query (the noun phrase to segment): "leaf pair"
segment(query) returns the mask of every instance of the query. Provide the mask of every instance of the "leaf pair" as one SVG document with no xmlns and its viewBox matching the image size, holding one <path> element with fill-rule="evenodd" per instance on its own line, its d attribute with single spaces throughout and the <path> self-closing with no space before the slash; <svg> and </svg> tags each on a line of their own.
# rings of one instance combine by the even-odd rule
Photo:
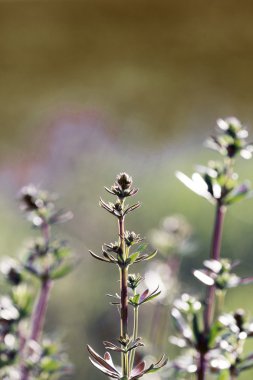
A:
<svg viewBox="0 0 253 380">
<path fill-rule="evenodd" d="M 94 253 L 93 251 L 89 250 L 89 252 L 93 258 L 98 259 L 96 260 L 102 261 L 108 263 L 117 264 L 121 267 L 126 267 L 130 265 L 144 261 L 147 261 L 151 259 L 156 256 L 157 252 L 157 250 L 154 251 L 150 253 L 145 254 L 141 254 L 141 250 L 132 253 L 124 260 L 121 254 L 118 254 L 117 257 L 113 256 L 111 253 L 106 250 L 102 248 L 102 255 L 104 256 L 100 256 Z"/>
<path fill-rule="evenodd" d="M 139 306 L 152 300 L 161 294 L 161 291 L 159 291 L 159 285 L 154 291 L 150 293 L 149 289 L 147 289 L 141 294 L 135 294 L 133 297 L 129 298 L 129 303 L 134 307 L 139 307 Z"/>
<path fill-rule="evenodd" d="M 223 290 L 231 288 L 236 287 L 242 284 L 248 284 L 253 282 L 253 278 L 248 278 L 242 279 L 234 273 L 232 273 L 232 269 L 238 264 L 238 262 L 232 263 L 228 260 L 224 259 L 219 261 L 217 260 L 204 260 L 204 269 L 194 270 L 193 275 L 200 281 L 205 285 L 210 286 L 214 285 L 218 289 Z"/>
<path fill-rule="evenodd" d="M 89 359 L 92 363 L 92 364 L 109 377 L 115 379 L 124 379 L 120 373 L 116 368 L 112 360 L 110 353 L 106 352 L 102 358 L 99 354 L 97 354 L 88 344 L 87 348 L 90 355 Z M 145 361 L 142 361 L 135 366 L 131 372 L 127 380 L 136 380 L 140 378 L 146 374 L 153 373 L 160 369 L 162 367 L 166 365 L 167 361 L 163 355 L 159 361 L 147 367 Z"/>
<path fill-rule="evenodd" d="M 118 201 L 114 202 L 116 203 L 109 202 L 107 203 L 100 199 L 100 206 L 113 215 L 118 218 L 124 218 L 128 213 L 133 211 L 141 206 L 140 202 L 137 202 L 136 204 L 129 206 L 123 207 L 123 206 L 122 202 Z"/>
<path fill-rule="evenodd" d="M 138 347 L 142 347 L 145 345 L 141 342 L 141 338 L 138 338 L 134 340 L 129 342 L 125 347 L 120 347 L 108 341 L 104 341 L 105 348 L 116 352 L 120 352 L 125 353 L 129 352 Z"/>
</svg>

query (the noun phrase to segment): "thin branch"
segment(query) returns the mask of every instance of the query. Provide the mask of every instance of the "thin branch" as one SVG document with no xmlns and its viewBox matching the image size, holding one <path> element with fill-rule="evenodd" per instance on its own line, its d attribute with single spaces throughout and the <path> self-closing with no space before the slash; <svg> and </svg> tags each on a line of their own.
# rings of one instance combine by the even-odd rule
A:
<svg viewBox="0 0 253 380">
<path fill-rule="evenodd" d="M 226 208 L 218 202 L 217 202 L 214 228 L 210 256 L 211 259 L 215 260 L 219 260 L 220 256 L 222 236 L 223 227 Z M 207 336 L 208 336 L 213 317 L 215 302 L 215 285 L 208 287 L 207 292 L 206 300 L 206 304 L 204 312 L 204 332 L 205 340 Z M 199 360 L 197 374 L 197 380 L 205 380 L 206 376 L 206 355 L 205 350 L 199 353 Z"/>
</svg>

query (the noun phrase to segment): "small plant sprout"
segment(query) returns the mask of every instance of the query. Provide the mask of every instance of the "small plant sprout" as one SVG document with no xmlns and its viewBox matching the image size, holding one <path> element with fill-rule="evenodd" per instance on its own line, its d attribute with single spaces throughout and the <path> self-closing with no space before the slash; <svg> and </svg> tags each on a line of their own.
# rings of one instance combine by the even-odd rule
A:
<svg viewBox="0 0 253 380">
<path fill-rule="evenodd" d="M 89 345 L 88 347 L 91 363 L 110 378 L 125 380 L 133 380 L 141 378 L 143 375 L 155 372 L 165 365 L 167 361 L 163 356 L 158 362 L 148 365 L 143 361 L 135 364 L 135 350 L 143 346 L 141 339 L 138 335 L 138 328 L 139 308 L 146 303 L 150 301 L 160 294 L 159 288 L 152 290 L 147 289 L 142 292 L 138 290 L 139 285 L 142 281 L 142 277 L 138 274 L 129 274 L 129 268 L 138 263 L 152 259 L 156 255 L 156 251 L 149 253 L 145 253 L 146 245 L 142 243 L 140 236 L 134 232 L 125 231 L 125 219 L 128 214 L 140 207 L 140 203 L 138 202 L 130 206 L 126 204 L 126 198 L 132 197 L 137 193 L 138 189 L 132 187 L 132 179 L 127 173 L 122 173 L 117 176 L 116 181 L 111 188 L 105 188 L 109 193 L 117 197 L 115 203 L 100 201 L 102 207 L 116 218 L 118 225 L 118 241 L 109 244 L 105 244 L 102 248 L 102 257 L 90 251 L 91 255 L 95 258 L 106 263 L 114 264 L 118 267 L 120 276 L 120 294 L 115 296 L 115 301 L 111 302 L 119 308 L 120 322 L 120 335 L 118 338 L 118 343 L 104 342 L 105 348 L 118 353 L 121 355 L 121 369 L 114 365 L 110 353 L 106 352 L 104 357 L 99 356 Z M 134 322 L 132 334 L 130 331 L 128 322 L 129 306 L 133 308 L 133 316 Z"/>
<path fill-rule="evenodd" d="M 178 179 L 197 194 L 205 198 L 215 206 L 216 210 L 210 256 L 204 262 L 203 268 L 194 271 L 194 275 L 206 288 L 205 301 L 199 302 L 185 293 L 181 299 L 176 301 L 172 310 L 172 316 L 179 334 L 171 340 L 185 350 L 186 354 L 174 362 L 175 376 L 192 376 L 195 372 L 197 380 L 205 380 L 208 373 L 216 374 L 219 380 L 236 379 L 241 372 L 253 366 L 253 355 L 244 356 L 244 344 L 247 338 L 252 336 L 252 326 L 243 311 L 236 311 L 230 314 L 223 314 L 223 304 L 226 291 L 230 288 L 253 282 L 251 278 L 242 279 L 234 273 L 234 269 L 238 263 L 221 257 L 221 247 L 224 219 L 227 209 L 232 205 L 252 195 L 248 181 L 239 182 L 238 175 L 234 170 L 235 160 L 240 156 L 245 159 L 250 159 L 253 151 L 253 145 L 247 143 L 248 132 L 238 119 L 231 117 L 226 119 L 218 119 L 217 124 L 217 134 L 207 139 L 206 146 L 219 153 L 222 158 L 218 161 L 210 161 L 206 167 L 199 166 L 191 179 L 181 172 L 177 172 Z"/>
<path fill-rule="evenodd" d="M 6 380 L 31 380 L 58 379 L 64 374 L 70 374 L 71 366 L 59 343 L 51 340 L 43 333 L 43 328 L 51 289 L 54 281 L 68 274 L 73 268 L 74 260 L 71 252 L 65 241 L 59 241 L 52 238 L 51 233 L 52 226 L 58 223 L 67 221 L 72 217 L 71 213 L 55 209 L 55 197 L 45 191 L 40 190 L 31 185 L 22 189 L 19 198 L 21 209 L 32 226 L 40 232 L 40 236 L 32 240 L 30 244 L 25 249 L 25 254 L 16 260 L 8 258 L 1 263 L 1 270 L 6 280 L 12 288 L 9 295 L 0 299 L 0 378 Z M 38 287 L 37 301 L 33 302 L 36 297 L 36 283 Z"/>
</svg>

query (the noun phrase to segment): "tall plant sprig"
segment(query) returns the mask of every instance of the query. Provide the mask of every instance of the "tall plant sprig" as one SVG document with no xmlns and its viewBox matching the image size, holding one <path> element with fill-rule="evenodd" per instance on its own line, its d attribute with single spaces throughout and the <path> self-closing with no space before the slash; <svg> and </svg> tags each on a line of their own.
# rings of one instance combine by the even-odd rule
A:
<svg viewBox="0 0 253 380">
<path fill-rule="evenodd" d="M 201 331 L 198 323 L 197 310 L 188 304 L 186 308 L 192 315 L 190 319 L 193 326 L 194 343 L 189 335 L 184 337 L 189 342 L 185 345 L 195 349 L 198 354 L 196 371 L 198 380 L 205 380 L 207 371 L 210 367 L 207 358 L 212 348 L 214 348 L 211 343 L 214 338 L 214 328 L 218 331 L 221 327 L 217 327 L 216 320 L 214 315 L 215 307 L 215 296 L 217 288 L 223 291 L 232 286 L 236 286 L 244 282 L 231 273 L 232 265 L 221 260 L 221 248 L 222 234 L 225 214 L 228 207 L 233 204 L 251 195 L 250 186 L 248 182 L 238 183 L 238 176 L 234 171 L 234 166 L 235 160 L 238 155 L 246 159 L 251 158 L 253 150 L 253 145 L 247 143 L 248 132 L 238 119 L 233 117 L 225 119 L 219 119 L 217 122 L 218 133 L 207 140 L 206 146 L 216 151 L 221 155 L 223 159 L 217 162 L 213 161 L 209 162 L 207 167 L 199 166 L 197 171 L 190 178 L 178 171 L 176 176 L 189 188 L 197 194 L 203 197 L 215 205 L 216 210 L 212 241 L 209 260 L 204 262 L 204 270 L 198 270 L 193 273 L 201 282 L 208 286 L 203 313 L 203 330 Z M 182 326 L 183 317 L 180 308 L 176 307 L 172 310 L 180 331 L 184 334 Z M 223 281 L 223 285 L 219 287 L 219 282 Z"/>
<path fill-rule="evenodd" d="M 107 349 L 121 354 L 121 368 L 119 371 L 113 362 L 109 351 L 102 357 L 98 354 L 88 345 L 91 363 L 110 378 L 125 380 L 137 380 L 145 374 L 156 372 L 167 363 L 164 356 L 157 362 L 148 366 L 142 361 L 135 365 L 135 350 L 143 345 L 141 339 L 138 335 L 138 329 L 139 307 L 148 302 L 160 294 L 158 288 L 151 292 L 147 289 L 139 293 L 138 288 L 143 278 L 138 274 L 129 274 L 129 268 L 133 265 L 151 259 L 156 255 L 156 251 L 149 253 L 144 253 L 146 246 L 142 244 L 138 246 L 137 250 L 132 251 L 132 247 L 138 245 L 142 240 L 139 235 L 134 232 L 130 232 L 125 229 L 125 219 L 128 214 L 141 206 L 139 202 L 132 205 L 126 205 L 126 198 L 133 197 L 139 190 L 132 187 L 133 182 L 131 177 L 125 173 L 120 173 L 111 188 L 104 188 L 111 194 L 117 197 L 115 203 L 107 203 L 100 199 L 100 206 L 117 218 L 118 230 L 118 241 L 109 244 L 105 244 L 102 248 L 102 257 L 90 251 L 91 255 L 95 258 L 101 261 L 117 265 L 120 277 L 120 295 L 116 294 L 115 299 L 112 303 L 119 308 L 120 322 L 120 335 L 118 339 L 119 345 L 107 341 L 103 343 Z M 130 336 L 128 323 L 129 305 L 134 308 L 133 317 L 134 320 L 133 331 Z M 130 294 L 129 289 L 131 290 L 132 294 Z"/>
<path fill-rule="evenodd" d="M 21 265 L 25 278 L 30 275 L 39 281 L 39 287 L 37 299 L 33 304 L 31 317 L 27 314 L 28 320 L 28 327 L 27 331 L 23 331 L 20 325 L 19 329 L 21 338 L 18 352 L 20 363 L 20 380 L 26 380 L 34 378 L 41 379 L 46 375 L 48 379 L 69 371 L 68 363 L 64 363 L 60 350 L 57 354 L 57 345 L 54 343 L 43 343 L 42 336 L 44 323 L 51 289 L 54 281 L 65 276 L 73 269 L 74 263 L 74 259 L 70 250 L 65 241 L 60 241 L 53 238 L 51 232 L 52 226 L 59 223 L 65 222 L 72 218 L 72 213 L 61 210 L 57 210 L 55 204 L 56 197 L 46 191 L 39 189 L 32 185 L 23 188 L 19 197 L 20 201 L 21 209 L 32 226 L 40 231 L 40 237 L 33 240 L 29 246 L 25 258 L 22 258 Z M 35 363 L 31 358 L 37 355 Z"/>
</svg>

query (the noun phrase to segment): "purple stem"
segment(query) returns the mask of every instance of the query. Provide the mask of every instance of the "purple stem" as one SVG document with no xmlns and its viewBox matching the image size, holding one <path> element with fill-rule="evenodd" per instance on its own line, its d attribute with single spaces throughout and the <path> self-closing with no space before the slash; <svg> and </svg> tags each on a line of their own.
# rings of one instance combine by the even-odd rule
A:
<svg viewBox="0 0 253 380">
<path fill-rule="evenodd" d="M 203 380 L 205 379 L 206 369 L 206 362 L 205 353 L 200 353 L 199 360 L 197 376 L 198 380 Z"/>
<path fill-rule="evenodd" d="M 120 283 L 121 287 L 121 333 L 124 338 L 127 336 L 128 318 L 128 289 L 127 285 L 128 277 L 128 268 L 124 267 L 125 268 L 121 268 L 121 279 Z M 124 231 L 124 218 L 120 218 L 119 221 L 119 228 L 120 242 L 121 248 L 124 259 L 126 259 L 124 256 L 125 256 L 125 252 Z"/>
<path fill-rule="evenodd" d="M 221 243 L 225 212 L 226 208 L 218 203 L 217 203 L 215 223 L 214 228 L 212 242 L 212 246 L 210 254 L 210 259 L 216 260 L 220 260 Z M 204 321 L 205 331 L 208 332 L 210 327 L 213 315 L 213 311 L 215 299 L 215 285 L 207 288 L 206 306 L 204 316 Z"/>
<path fill-rule="evenodd" d="M 43 281 L 40 292 L 33 315 L 32 316 L 32 329 L 30 337 L 30 340 L 33 340 L 38 341 L 42 332 L 45 319 L 46 312 L 49 298 L 50 292 L 52 285 L 52 281 L 49 279 L 47 279 Z"/>
<path fill-rule="evenodd" d="M 34 341 L 38 342 L 42 333 L 48 304 L 50 292 L 53 282 L 49 277 L 47 277 L 41 281 L 40 292 L 38 298 L 34 307 L 31 319 L 31 330 L 29 338 L 23 343 L 22 351 L 25 350 L 25 355 L 24 359 L 26 359 L 27 353 L 29 356 L 29 347 L 27 347 L 27 342 Z M 49 243 L 50 237 L 50 231 L 49 226 L 46 222 L 42 227 L 42 232 L 46 245 L 50 244 Z M 20 380 L 29 380 L 29 370 L 23 361 L 21 367 L 21 376 Z"/>
<path fill-rule="evenodd" d="M 225 213 L 226 209 L 220 202 L 217 202 L 215 221 L 212 242 L 210 255 L 210 259 L 215 260 L 219 260 L 220 258 L 221 247 L 222 235 L 224 220 Z M 215 301 L 215 286 L 208 287 L 207 291 L 206 300 L 206 306 L 204 312 L 204 330 L 205 340 L 207 336 L 208 336 L 213 316 Z M 197 375 L 197 380 L 205 380 L 206 374 L 206 354 L 204 349 L 204 352 L 200 352 Z"/>
<path fill-rule="evenodd" d="M 128 334 L 128 283 L 127 285 L 128 279 L 128 267 L 120 267 L 120 290 L 121 294 L 120 315 L 120 334 L 123 339 L 126 339 Z M 126 259 L 125 254 L 126 256 L 125 244 L 124 217 L 119 219 L 119 228 L 120 244 L 122 253 L 124 260 Z M 125 377 L 127 377 L 129 368 L 128 367 L 128 353 L 122 353 L 122 372 Z"/>
<path fill-rule="evenodd" d="M 37 301 L 32 315 L 31 324 L 32 328 L 30 336 L 28 340 L 28 342 L 33 340 L 34 341 L 39 341 L 43 328 L 48 302 L 50 292 L 52 285 L 52 281 L 49 279 L 45 279 L 47 280 L 44 280 L 41 287 L 39 296 Z M 21 379 L 19 380 L 27 380 L 29 377 L 29 371 L 23 362 L 21 369 Z M 26 347 L 27 350 L 29 350 L 29 347 Z"/>
</svg>

